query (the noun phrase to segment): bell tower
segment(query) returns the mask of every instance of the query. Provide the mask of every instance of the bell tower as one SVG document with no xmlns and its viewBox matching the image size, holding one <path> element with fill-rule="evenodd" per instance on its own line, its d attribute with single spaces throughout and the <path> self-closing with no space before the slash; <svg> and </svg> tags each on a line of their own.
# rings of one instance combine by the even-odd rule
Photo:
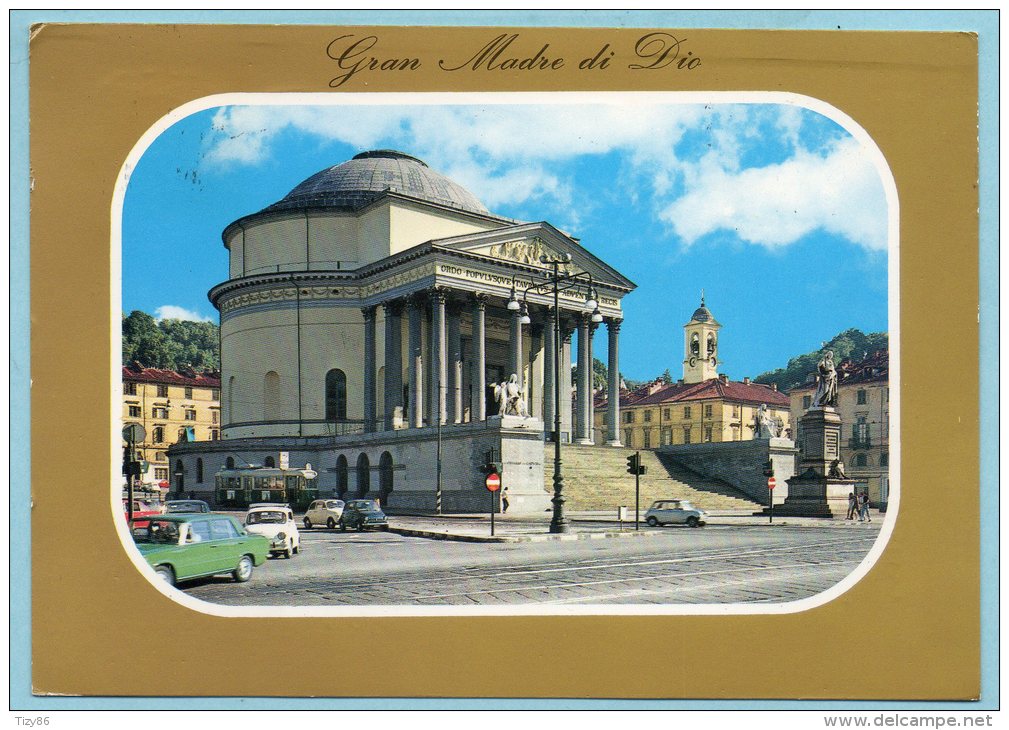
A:
<svg viewBox="0 0 1009 730">
<path fill-rule="evenodd" d="M 688 384 L 696 383 L 717 377 L 718 354 L 718 332 L 721 327 L 706 307 L 702 289 L 700 306 L 693 314 L 689 322 L 684 325 L 684 340 L 683 381 Z"/>
</svg>

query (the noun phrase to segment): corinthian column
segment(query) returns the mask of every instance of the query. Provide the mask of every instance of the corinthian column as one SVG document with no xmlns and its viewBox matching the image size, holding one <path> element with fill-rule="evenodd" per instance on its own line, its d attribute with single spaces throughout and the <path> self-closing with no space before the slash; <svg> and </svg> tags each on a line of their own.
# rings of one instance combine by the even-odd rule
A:
<svg viewBox="0 0 1009 730">
<path fill-rule="evenodd" d="M 606 420 L 607 426 L 607 445 L 617 447 L 621 446 L 619 431 L 619 401 L 620 395 L 619 388 L 620 382 L 618 356 L 618 338 L 622 319 L 607 319 L 608 341 L 608 381 L 607 388 L 608 392 Z"/>
<path fill-rule="evenodd" d="M 361 309 L 364 319 L 365 329 L 364 336 L 364 394 L 363 415 L 365 432 L 376 432 L 377 385 L 376 378 L 376 306 L 368 306 Z"/>
<path fill-rule="evenodd" d="M 412 428 L 419 428 L 423 426 L 423 372 L 424 364 L 421 327 L 423 311 L 423 302 L 418 296 L 414 296 L 408 301 L 409 355 L 409 423 Z"/>
<path fill-rule="evenodd" d="M 401 333 L 401 315 L 402 307 L 400 302 L 387 302 L 383 304 L 385 312 L 385 415 L 384 422 L 385 430 L 392 430 L 394 425 L 393 418 L 396 407 L 402 406 L 402 372 Z"/>
<path fill-rule="evenodd" d="M 461 423 L 463 412 L 462 383 L 463 377 L 461 327 L 461 311 L 459 305 L 454 302 L 447 306 L 448 320 L 447 324 L 448 338 L 447 380 L 448 384 L 448 421 L 452 423 Z"/>
<path fill-rule="evenodd" d="M 547 434 L 554 433 L 555 409 L 555 357 L 556 347 L 555 334 L 557 312 L 552 306 L 547 308 L 543 334 L 544 342 L 543 411 L 544 429 Z"/>
<path fill-rule="evenodd" d="M 590 340 L 591 336 L 591 324 L 588 315 L 582 315 L 578 321 L 578 365 L 576 433 L 577 444 L 591 445 L 591 382 L 592 368 Z"/>
<path fill-rule="evenodd" d="M 523 388 L 523 355 L 522 326 L 520 321 L 521 311 L 511 312 L 509 373 L 506 373 L 505 379 L 509 380 L 512 373 L 516 374 L 519 386 Z"/>
<path fill-rule="evenodd" d="M 447 369 L 446 324 L 445 292 L 438 288 L 430 290 L 430 296 L 432 315 L 432 352 L 430 374 L 431 405 L 429 411 L 429 426 L 445 422 Z"/>
<path fill-rule="evenodd" d="M 473 356 L 471 381 L 473 410 L 471 421 L 486 421 L 486 359 L 485 316 L 487 299 L 486 295 L 479 294 L 474 296 L 473 307 L 473 330 L 472 334 L 473 344 Z"/>
</svg>

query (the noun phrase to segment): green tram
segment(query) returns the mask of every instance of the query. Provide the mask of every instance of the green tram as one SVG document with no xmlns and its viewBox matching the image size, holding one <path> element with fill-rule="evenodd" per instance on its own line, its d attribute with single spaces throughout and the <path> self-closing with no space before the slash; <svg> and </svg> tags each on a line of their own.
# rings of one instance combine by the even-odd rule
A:
<svg viewBox="0 0 1009 730">
<path fill-rule="evenodd" d="M 302 510 L 318 497 L 317 472 L 311 469 L 311 464 L 303 468 L 245 467 L 247 468 L 221 469 L 215 476 L 215 500 L 218 508 L 245 508 L 254 503 L 270 503 L 287 504 L 298 510 Z"/>
</svg>

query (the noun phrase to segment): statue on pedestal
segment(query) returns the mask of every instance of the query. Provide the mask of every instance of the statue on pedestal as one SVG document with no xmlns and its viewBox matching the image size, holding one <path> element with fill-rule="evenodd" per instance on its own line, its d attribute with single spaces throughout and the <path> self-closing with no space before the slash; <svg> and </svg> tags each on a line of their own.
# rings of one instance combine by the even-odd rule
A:
<svg viewBox="0 0 1009 730">
<path fill-rule="evenodd" d="M 761 404 L 755 415 L 755 438 L 775 438 L 779 436 L 781 432 L 781 423 L 779 419 L 770 417 L 766 404 Z"/>
<path fill-rule="evenodd" d="M 836 407 L 838 395 L 837 388 L 837 373 L 834 363 L 832 351 L 828 351 L 818 364 L 817 387 L 813 401 L 814 406 L 821 407 Z"/>
<path fill-rule="evenodd" d="M 499 413 L 505 416 L 517 416 L 525 418 L 528 414 L 526 409 L 523 390 L 518 381 L 517 376 L 514 372 L 507 382 L 502 382 L 494 387 L 494 391 L 499 407 Z"/>
</svg>

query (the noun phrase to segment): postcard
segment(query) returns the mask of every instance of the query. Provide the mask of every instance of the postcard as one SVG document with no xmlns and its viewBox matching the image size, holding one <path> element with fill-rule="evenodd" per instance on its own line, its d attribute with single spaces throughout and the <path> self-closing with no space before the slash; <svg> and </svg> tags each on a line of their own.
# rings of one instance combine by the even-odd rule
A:
<svg viewBox="0 0 1009 730">
<path fill-rule="evenodd" d="M 333 25 L 37 24 L 31 36 L 31 685 L 34 695 L 181 697 L 977 700 L 981 694 L 981 505 L 979 401 L 978 37 L 967 33 L 680 29 L 667 22 L 630 27 Z M 198 636 L 201 672 L 139 672 L 138 638 Z M 874 669 L 866 674 L 864 654 L 846 648 L 871 644 Z M 485 683 L 480 666 L 508 681 Z M 70 447 L 56 459 L 45 443 Z"/>
</svg>

